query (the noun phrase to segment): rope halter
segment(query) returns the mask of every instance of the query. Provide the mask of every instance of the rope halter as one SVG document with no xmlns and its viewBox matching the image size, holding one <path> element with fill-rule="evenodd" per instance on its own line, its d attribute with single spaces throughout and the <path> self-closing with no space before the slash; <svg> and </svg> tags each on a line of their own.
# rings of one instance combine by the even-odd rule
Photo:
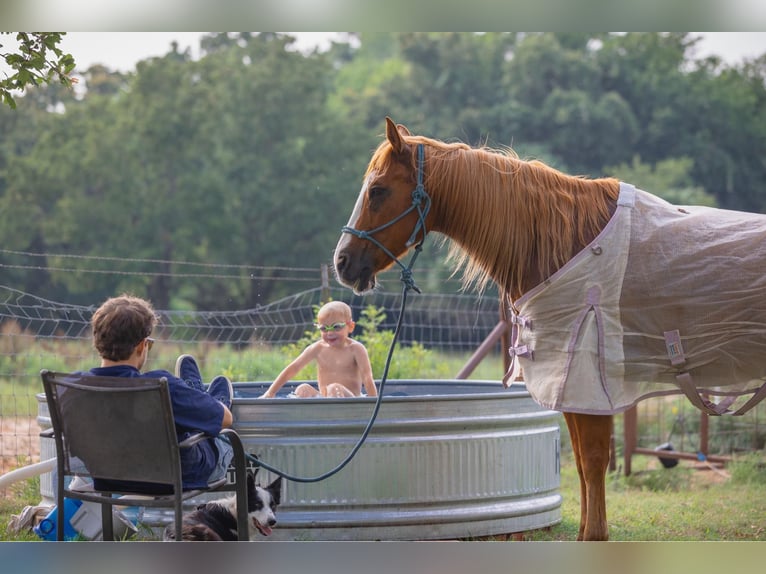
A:
<svg viewBox="0 0 766 574">
<path fill-rule="evenodd" d="M 415 189 L 411 192 L 412 203 L 405 211 L 391 220 L 371 230 L 358 230 L 347 225 L 341 228 L 342 233 L 348 233 L 358 238 L 370 241 L 380 249 L 402 269 L 400 278 L 406 287 L 420 293 L 420 289 L 415 285 L 412 273 L 412 267 L 423 246 L 427 233 L 425 220 L 431 206 L 431 199 L 426 191 L 423 183 L 424 163 L 424 144 L 418 144 L 417 153 L 417 183 Z M 375 234 L 393 225 L 413 211 L 416 211 L 418 216 L 415 226 L 406 244 L 408 248 L 416 242 L 418 235 L 422 231 L 422 236 L 415 247 L 415 252 L 407 267 L 385 246 L 373 236 Z"/>
</svg>

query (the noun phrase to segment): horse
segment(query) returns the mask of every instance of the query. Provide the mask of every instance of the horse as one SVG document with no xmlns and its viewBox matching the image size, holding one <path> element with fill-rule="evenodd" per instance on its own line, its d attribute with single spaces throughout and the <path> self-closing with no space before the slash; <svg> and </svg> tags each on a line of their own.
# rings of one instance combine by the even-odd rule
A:
<svg viewBox="0 0 766 574">
<path fill-rule="evenodd" d="M 649 396 L 683 393 L 700 409 L 715 415 L 729 412 L 733 399 L 746 392 L 754 395 L 736 414 L 741 414 L 766 396 L 765 371 L 749 354 L 735 355 L 745 339 L 758 345 L 752 356 L 766 350 L 766 311 L 762 322 L 752 314 L 762 310 L 766 284 L 761 273 L 766 233 L 766 217 L 752 220 L 731 211 L 720 224 L 722 210 L 679 208 L 611 177 L 595 178 L 568 175 L 536 160 L 522 160 L 510 148 L 499 150 L 413 135 L 407 128 L 386 117 L 385 137 L 371 157 L 356 204 L 337 244 L 333 260 L 337 281 L 361 294 L 376 288 L 376 274 L 396 264 L 411 272 L 400 260 L 413 247 L 420 249 L 427 234 L 435 231 L 451 241 L 448 257 L 462 271 L 464 285 L 483 289 L 494 280 L 511 315 L 511 368 L 502 380 L 523 379 L 536 402 L 562 412 L 569 432 L 580 484 L 580 522 L 577 540 L 608 540 L 605 486 L 614 416 Z M 696 239 L 691 233 L 700 226 L 707 237 L 711 228 L 723 227 L 724 237 L 701 257 L 691 252 L 686 259 L 665 259 L 683 251 L 694 251 Z M 715 275 L 735 275 L 741 282 L 721 296 L 713 280 L 687 283 L 702 266 Z M 657 232 L 648 221 L 673 228 L 673 249 L 656 244 Z M 677 266 L 684 278 L 676 281 L 683 295 L 664 293 L 666 275 Z M 745 239 L 744 252 L 732 258 L 724 256 L 734 235 Z M 737 378 L 739 386 L 720 388 L 712 382 L 722 377 Z M 732 310 L 731 299 L 743 299 L 744 309 Z M 710 392 L 726 397 L 719 404 L 709 400 Z M 717 267 L 735 258 L 736 268 Z M 702 304 L 700 309 L 688 309 L 686 301 Z M 563 286 L 563 295 L 553 293 L 554 285 Z M 637 236 L 638 246 L 629 242 Z"/>
</svg>

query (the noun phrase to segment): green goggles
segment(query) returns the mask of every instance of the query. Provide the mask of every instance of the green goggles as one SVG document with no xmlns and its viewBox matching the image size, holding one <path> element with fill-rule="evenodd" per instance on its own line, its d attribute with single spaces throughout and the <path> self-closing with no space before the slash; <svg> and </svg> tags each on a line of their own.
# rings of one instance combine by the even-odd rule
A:
<svg viewBox="0 0 766 574">
<path fill-rule="evenodd" d="M 333 331 L 339 331 L 346 327 L 346 322 L 338 322 L 330 325 L 316 324 L 317 329 L 322 332 Z"/>
</svg>

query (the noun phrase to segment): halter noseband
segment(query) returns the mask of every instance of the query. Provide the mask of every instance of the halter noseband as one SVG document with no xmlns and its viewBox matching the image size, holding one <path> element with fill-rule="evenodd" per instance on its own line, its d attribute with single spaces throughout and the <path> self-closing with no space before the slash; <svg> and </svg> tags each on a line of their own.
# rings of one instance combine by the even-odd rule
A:
<svg viewBox="0 0 766 574">
<path fill-rule="evenodd" d="M 418 144 L 417 153 L 417 185 L 411 194 L 412 198 L 412 205 L 399 215 L 388 222 L 368 231 L 356 229 L 347 225 L 341 229 L 342 233 L 348 233 L 362 239 L 369 240 L 380 249 L 402 268 L 401 279 L 406 286 L 420 293 L 420 289 L 414 283 L 411 270 L 415 260 L 422 249 L 427 233 L 425 221 L 431 205 L 431 199 L 426 191 L 423 183 L 424 161 L 424 144 Z M 413 211 L 417 211 L 418 219 L 406 244 L 407 248 L 415 243 L 418 234 L 422 229 L 422 237 L 415 247 L 415 252 L 408 266 L 404 265 L 392 252 L 372 235 L 387 228 L 406 216 Z"/>
</svg>

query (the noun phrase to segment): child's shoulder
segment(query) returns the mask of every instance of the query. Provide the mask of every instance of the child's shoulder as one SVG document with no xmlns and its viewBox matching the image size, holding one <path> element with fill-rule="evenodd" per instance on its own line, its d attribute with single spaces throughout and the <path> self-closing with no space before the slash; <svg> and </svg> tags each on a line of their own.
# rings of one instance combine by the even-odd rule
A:
<svg viewBox="0 0 766 574">
<path fill-rule="evenodd" d="M 348 341 L 348 348 L 353 349 L 366 350 L 366 348 L 364 344 L 359 341 L 355 339 L 349 338 Z"/>
</svg>

